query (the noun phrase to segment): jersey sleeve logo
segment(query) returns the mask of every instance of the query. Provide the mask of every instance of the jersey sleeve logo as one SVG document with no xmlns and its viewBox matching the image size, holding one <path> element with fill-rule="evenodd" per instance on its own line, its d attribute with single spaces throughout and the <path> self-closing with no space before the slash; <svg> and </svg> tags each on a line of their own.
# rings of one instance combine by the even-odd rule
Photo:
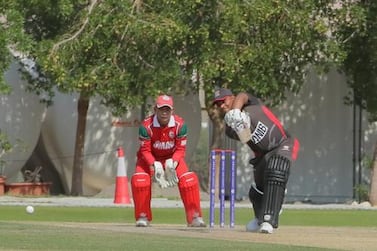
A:
<svg viewBox="0 0 377 251">
<path fill-rule="evenodd" d="M 266 136 L 268 129 L 268 127 L 264 124 L 262 122 L 258 121 L 258 123 L 255 129 L 252 134 L 252 141 L 255 143 L 253 144 L 257 144 Z"/>
</svg>

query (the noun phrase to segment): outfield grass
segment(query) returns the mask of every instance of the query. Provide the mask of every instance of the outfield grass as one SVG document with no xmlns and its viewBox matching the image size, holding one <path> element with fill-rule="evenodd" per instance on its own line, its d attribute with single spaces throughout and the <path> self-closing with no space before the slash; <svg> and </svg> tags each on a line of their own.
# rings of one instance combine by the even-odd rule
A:
<svg viewBox="0 0 377 251">
<path fill-rule="evenodd" d="M 35 206 L 35 214 L 27 214 L 24 206 L 0 206 L 0 250 L 127 250 L 142 251 L 151 250 L 155 251 L 162 250 L 177 250 L 184 251 L 189 250 L 204 251 L 215 250 L 219 251 L 254 250 L 268 251 L 287 250 L 310 250 L 321 251 L 329 249 L 269 244 L 262 244 L 239 241 L 219 240 L 175 236 L 153 235 L 146 233 L 125 233 L 114 231 L 85 228 L 69 228 L 58 226 L 56 222 L 66 223 L 70 222 L 95 223 L 134 224 L 133 208 L 114 207 L 110 208 L 100 207 L 69 207 Z M 297 210 L 290 209 L 284 211 L 280 221 L 281 225 L 306 226 L 328 226 L 375 227 L 377 220 L 377 212 L 365 210 Z M 185 216 L 182 208 L 156 208 L 152 210 L 154 215 L 153 224 L 176 224 L 185 227 Z M 236 208 L 236 225 L 243 225 L 251 219 L 252 213 L 250 209 L 242 208 Z M 204 209 L 204 218 L 208 220 L 208 210 Z"/>
<path fill-rule="evenodd" d="M 69 207 L 35 206 L 35 214 L 27 214 L 24 206 L 0 206 L 0 221 L 11 221 L 15 220 L 22 221 L 48 221 L 71 222 L 97 222 L 132 223 L 135 221 L 133 208 L 111 207 Z M 306 210 L 286 209 L 280 218 L 280 225 L 286 225 L 309 226 L 330 226 L 339 227 L 343 226 L 360 227 L 376 227 L 377 217 L 377 211 L 373 210 Z M 185 225 L 185 217 L 184 210 L 180 208 L 153 208 L 153 223 L 158 224 L 180 224 Z M 253 217 L 252 210 L 245 208 L 236 208 L 236 225 L 244 225 Z M 204 219 L 208 219 L 208 209 L 203 209 Z M 226 221 L 229 217 L 226 214 Z M 218 211 L 215 216 L 219 216 Z"/>
</svg>

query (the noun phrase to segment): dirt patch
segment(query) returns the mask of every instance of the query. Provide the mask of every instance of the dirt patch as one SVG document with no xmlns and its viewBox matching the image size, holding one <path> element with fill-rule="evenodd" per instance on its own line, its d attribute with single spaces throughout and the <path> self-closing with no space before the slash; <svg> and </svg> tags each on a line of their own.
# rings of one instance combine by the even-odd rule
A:
<svg viewBox="0 0 377 251">
<path fill-rule="evenodd" d="M 205 228 L 188 228 L 184 226 L 174 225 L 155 225 L 145 228 L 137 228 L 132 224 L 96 223 L 55 223 L 54 225 L 65 227 L 99 229 L 112 231 L 153 234 L 173 236 L 189 237 L 226 240 L 236 240 L 254 243 L 267 243 L 282 244 L 296 246 L 317 247 L 344 250 L 371 251 L 377 250 L 377 228 L 337 227 L 309 227 L 283 226 L 273 233 L 269 235 L 256 233 L 245 232 L 245 227 L 237 226 L 233 229 L 217 227 L 213 229 Z"/>
</svg>

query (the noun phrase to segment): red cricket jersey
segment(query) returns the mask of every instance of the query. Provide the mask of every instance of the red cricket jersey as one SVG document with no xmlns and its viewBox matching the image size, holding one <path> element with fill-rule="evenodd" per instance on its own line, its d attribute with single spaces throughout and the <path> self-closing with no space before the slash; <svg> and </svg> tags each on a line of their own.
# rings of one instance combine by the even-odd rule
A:
<svg viewBox="0 0 377 251">
<path fill-rule="evenodd" d="M 149 166 L 153 165 L 154 161 L 163 161 L 171 157 L 175 161 L 179 162 L 179 160 L 185 157 L 187 138 L 187 126 L 182 118 L 177 115 L 173 114 L 170 119 L 168 125 L 164 127 L 160 126 L 156 115 L 151 115 L 144 120 L 139 128 L 139 135 L 140 147 L 137 154 L 138 159 L 144 160 Z"/>
</svg>

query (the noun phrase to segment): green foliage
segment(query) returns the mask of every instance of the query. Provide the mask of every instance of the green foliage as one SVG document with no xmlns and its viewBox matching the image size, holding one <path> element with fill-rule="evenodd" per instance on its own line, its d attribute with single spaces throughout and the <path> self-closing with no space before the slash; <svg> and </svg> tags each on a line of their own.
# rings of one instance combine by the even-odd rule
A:
<svg viewBox="0 0 377 251">
<path fill-rule="evenodd" d="M 7 135 L 3 133 L 0 131 L 0 174 L 1 176 L 4 172 L 4 167 L 5 161 L 1 158 L 3 155 L 4 154 L 8 152 L 12 149 L 12 146 L 8 139 Z"/>
<path fill-rule="evenodd" d="M 355 187 L 354 188 L 356 194 L 359 201 L 361 202 L 365 201 L 369 201 L 369 186 L 365 184 L 360 184 Z"/>
<path fill-rule="evenodd" d="M 25 2 L 20 0 L 16 2 L 24 5 L 23 11 L 27 29 L 39 44 L 33 54 L 41 70 L 51 82 L 33 85 L 36 92 L 48 91 L 51 95 L 54 87 L 63 92 L 82 92 L 89 97 L 98 95 L 117 114 L 125 112 L 128 108 L 144 103 L 147 97 L 154 96 L 161 92 L 179 92 L 184 94 L 189 89 L 197 90 L 202 82 L 207 99 L 211 98 L 215 85 L 227 86 L 237 91 L 250 91 L 276 104 L 284 99 L 286 92 L 297 92 L 303 83 L 310 65 L 326 71 L 330 66 L 339 64 L 345 57 L 343 42 L 360 29 L 360 21 L 363 16 L 360 6 L 348 1 L 340 8 L 334 8 L 334 1 L 238 1 L 232 0 L 180 1 L 164 0 L 132 2 L 127 0 L 118 1 L 112 0 L 99 2 L 93 1 L 94 5 L 88 5 L 86 1 L 64 0 L 57 4 L 40 0 Z M 194 85 L 190 84 L 195 73 Z"/>
<path fill-rule="evenodd" d="M 372 170 L 373 168 L 373 156 L 372 156 L 365 154 L 362 158 L 362 167 L 366 169 L 367 170 Z"/>
<path fill-rule="evenodd" d="M 361 106 L 369 112 L 371 122 L 372 121 L 377 121 L 377 96 L 375 91 L 377 88 L 377 1 L 360 1 L 359 5 L 365 10 L 365 21 L 362 31 L 352 34 L 346 47 L 347 51 L 347 57 L 342 68 L 348 78 L 348 82 L 353 91 L 347 99 L 349 103 L 355 103 Z"/>
<path fill-rule="evenodd" d="M 96 96 L 102 97 L 104 103 L 111 108 L 117 114 L 125 112 L 128 108 L 143 103 L 147 97 L 154 96 L 161 92 L 168 92 L 171 86 L 180 79 L 180 65 L 176 56 L 177 52 L 173 47 L 181 30 L 176 24 L 163 17 L 138 11 L 134 5 L 128 0 L 98 2 L 94 5 L 88 6 L 76 1 L 61 1 L 59 7 L 54 4 L 35 0 L 29 7 L 25 18 L 36 15 L 39 22 L 31 22 L 27 24 L 28 30 L 40 41 L 34 55 L 43 74 L 48 79 L 47 83 L 34 83 L 33 90 L 39 93 L 46 90 L 52 97 L 54 88 L 66 93 L 81 92 L 89 97 Z M 49 29 L 51 25 L 55 29 Z"/>
<path fill-rule="evenodd" d="M 0 72 L 5 72 L 8 68 L 12 60 L 12 55 L 9 49 L 16 50 L 26 49 L 26 50 L 31 48 L 27 45 L 29 41 L 27 35 L 23 31 L 23 18 L 21 14 L 15 9 L 15 3 L 12 1 L 1 1 L 0 6 Z M 5 83 L 3 74 L 0 75 L 0 94 L 6 94 L 10 92 L 10 87 Z"/>
<path fill-rule="evenodd" d="M 274 103 L 278 103 L 284 99 L 286 92 L 297 92 L 305 80 L 307 71 L 311 65 L 322 71 L 326 70 L 333 65 L 339 65 L 345 57 L 343 46 L 344 36 L 360 29 L 361 11 L 357 5 L 348 2 L 340 8 L 334 7 L 334 1 L 209 1 L 170 1 L 148 1 L 148 14 L 155 14 L 168 17 L 182 28 L 181 38 L 182 44 L 177 43 L 180 61 L 184 63 L 185 80 L 195 71 L 204 84 L 207 99 L 211 99 L 214 85 L 228 86 L 236 91 L 249 91 Z M 197 88 L 202 83 L 197 81 Z M 345 30 L 349 33 L 340 32 Z"/>
<path fill-rule="evenodd" d="M 7 135 L 4 134 L 0 132 L 0 148 L 1 150 L 0 151 L 2 155 L 4 152 L 8 152 L 12 147 L 12 146 L 9 141 Z"/>
</svg>

